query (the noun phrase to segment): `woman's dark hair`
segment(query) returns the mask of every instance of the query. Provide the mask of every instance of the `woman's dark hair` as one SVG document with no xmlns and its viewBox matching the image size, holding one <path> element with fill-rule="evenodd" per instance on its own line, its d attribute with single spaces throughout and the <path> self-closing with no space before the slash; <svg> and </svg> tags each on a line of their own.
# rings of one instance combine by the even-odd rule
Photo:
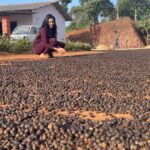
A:
<svg viewBox="0 0 150 150">
<path fill-rule="evenodd" d="M 46 15 L 46 16 L 43 21 L 41 28 L 44 27 L 45 27 L 46 30 L 47 40 L 50 38 L 58 36 L 57 35 L 57 28 L 56 21 L 55 17 L 51 14 L 50 14 Z M 54 25 L 52 29 L 50 27 L 49 29 L 48 20 L 51 18 L 53 18 L 54 22 Z"/>
</svg>

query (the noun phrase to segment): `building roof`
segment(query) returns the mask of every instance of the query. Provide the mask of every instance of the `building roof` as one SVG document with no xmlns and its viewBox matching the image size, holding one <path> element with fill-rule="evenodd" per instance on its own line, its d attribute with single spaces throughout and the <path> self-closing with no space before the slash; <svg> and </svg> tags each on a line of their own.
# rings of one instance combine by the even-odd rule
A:
<svg viewBox="0 0 150 150">
<path fill-rule="evenodd" d="M 3 15 L 8 13 L 9 15 L 12 11 L 12 13 L 16 12 L 20 12 L 25 11 L 25 12 L 29 11 L 33 11 L 33 10 L 47 6 L 52 4 L 52 6 L 53 4 L 56 8 L 62 15 L 65 19 L 67 21 L 73 20 L 71 18 L 59 3 L 59 0 L 50 0 L 46 2 L 27 3 L 21 4 L 22 3 L 18 4 L 14 4 L 0 5 L 0 15 Z"/>
</svg>

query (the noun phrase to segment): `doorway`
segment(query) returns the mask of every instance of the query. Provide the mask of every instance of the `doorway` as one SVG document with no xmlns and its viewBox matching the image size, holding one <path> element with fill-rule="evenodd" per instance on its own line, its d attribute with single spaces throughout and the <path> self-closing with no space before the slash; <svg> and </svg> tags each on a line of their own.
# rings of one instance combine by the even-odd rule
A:
<svg viewBox="0 0 150 150">
<path fill-rule="evenodd" d="M 11 32 L 11 34 L 13 30 L 17 25 L 17 21 L 12 21 L 11 23 L 10 21 L 10 26 Z"/>
</svg>

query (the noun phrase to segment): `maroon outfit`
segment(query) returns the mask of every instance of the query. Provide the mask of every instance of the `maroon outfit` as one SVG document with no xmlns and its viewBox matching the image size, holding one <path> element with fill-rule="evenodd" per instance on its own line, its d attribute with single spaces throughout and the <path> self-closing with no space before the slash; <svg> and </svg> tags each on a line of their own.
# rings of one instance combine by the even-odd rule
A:
<svg viewBox="0 0 150 150">
<path fill-rule="evenodd" d="M 44 27 L 42 27 L 39 32 L 39 35 L 37 35 L 33 42 L 32 47 L 32 52 L 37 54 L 40 55 L 42 53 L 47 54 L 52 52 L 55 50 L 52 48 L 56 47 L 60 47 L 64 48 L 65 44 L 64 46 L 64 43 L 57 41 L 55 37 L 52 37 L 48 40 L 47 41 L 46 30 Z"/>
</svg>

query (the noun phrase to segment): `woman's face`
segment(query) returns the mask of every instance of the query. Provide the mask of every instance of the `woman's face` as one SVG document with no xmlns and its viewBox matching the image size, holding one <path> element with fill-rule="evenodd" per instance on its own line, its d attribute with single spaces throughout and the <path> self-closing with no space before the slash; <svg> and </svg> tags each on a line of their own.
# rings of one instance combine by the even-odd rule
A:
<svg viewBox="0 0 150 150">
<path fill-rule="evenodd" d="M 54 24 L 54 19 L 53 18 L 49 18 L 48 20 L 48 24 L 50 28 L 53 28 Z"/>
</svg>

